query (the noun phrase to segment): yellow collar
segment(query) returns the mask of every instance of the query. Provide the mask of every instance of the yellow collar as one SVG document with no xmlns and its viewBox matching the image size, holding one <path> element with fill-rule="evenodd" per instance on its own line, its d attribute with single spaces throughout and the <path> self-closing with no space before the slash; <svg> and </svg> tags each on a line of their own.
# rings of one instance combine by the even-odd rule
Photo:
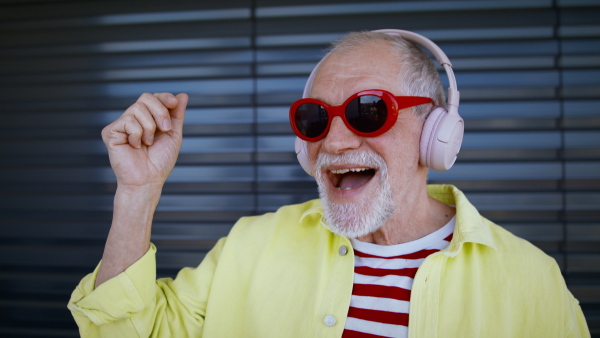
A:
<svg viewBox="0 0 600 338">
<path fill-rule="evenodd" d="M 443 203 L 456 207 L 456 225 L 453 238 L 450 244 L 444 251 L 445 255 L 453 257 L 459 252 L 463 244 L 468 242 L 481 244 L 496 249 L 490 230 L 484 219 L 473 205 L 468 200 L 461 190 L 451 185 L 427 185 L 428 195 Z M 301 215 L 300 220 L 301 224 L 307 217 L 319 217 L 318 222 L 327 229 L 330 230 L 323 218 L 323 209 L 319 199 L 310 202 L 310 207 Z M 314 220 L 309 224 L 314 224 L 313 222 L 318 220 Z"/>
</svg>

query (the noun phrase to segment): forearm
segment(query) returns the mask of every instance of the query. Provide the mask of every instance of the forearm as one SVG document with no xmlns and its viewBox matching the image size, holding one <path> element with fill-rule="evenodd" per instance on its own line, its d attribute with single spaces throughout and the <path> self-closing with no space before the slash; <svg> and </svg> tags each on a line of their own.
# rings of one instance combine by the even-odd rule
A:
<svg viewBox="0 0 600 338">
<path fill-rule="evenodd" d="M 113 220 L 107 240 L 95 285 L 97 287 L 106 281 L 118 275 L 142 257 L 147 251 L 150 245 L 150 239 L 153 216 L 160 197 L 162 186 L 151 185 L 140 187 L 125 187 L 119 186 L 115 195 L 114 203 Z"/>
</svg>

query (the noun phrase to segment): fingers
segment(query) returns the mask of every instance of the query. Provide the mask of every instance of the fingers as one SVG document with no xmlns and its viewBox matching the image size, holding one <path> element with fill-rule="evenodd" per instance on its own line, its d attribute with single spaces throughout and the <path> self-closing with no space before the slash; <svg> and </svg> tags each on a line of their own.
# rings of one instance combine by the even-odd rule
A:
<svg viewBox="0 0 600 338">
<path fill-rule="evenodd" d="M 124 115 L 124 119 L 128 122 L 125 131 L 130 137 L 135 136 L 136 142 L 138 136 L 141 136 L 141 140 L 147 145 L 151 145 L 153 143 L 156 130 L 156 124 L 154 119 L 147 106 L 139 102 L 137 102 L 128 109 Z M 129 130 L 130 130 L 136 133 L 130 133 Z"/>
<path fill-rule="evenodd" d="M 181 133 L 184 121 L 187 104 L 189 99 L 187 94 L 181 93 L 174 97 L 177 99 L 177 105 L 170 111 L 171 115 L 171 119 L 173 123 L 173 129 L 178 132 Z"/>
<path fill-rule="evenodd" d="M 163 105 L 169 109 L 171 109 L 175 108 L 178 104 L 179 103 L 177 97 L 170 93 L 156 93 L 152 95 L 157 98 L 161 101 Z M 180 93 L 178 96 L 181 95 Z"/>
<path fill-rule="evenodd" d="M 143 129 L 141 125 L 135 117 L 136 116 L 129 114 L 131 115 L 124 115 L 114 122 L 107 126 L 102 131 L 102 137 L 104 142 L 110 150 L 110 146 L 115 146 L 128 144 L 135 148 L 141 148 L 141 141 L 143 133 Z"/>
<path fill-rule="evenodd" d="M 115 145 L 128 143 L 133 147 L 140 149 L 142 142 L 149 146 L 153 144 L 157 130 L 164 132 L 170 132 L 175 124 L 175 132 L 181 133 L 188 98 L 186 94 L 179 94 L 177 97 L 169 93 L 163 93 L 149 94 L 147 93 L 140 96 L 136 103 L 129 107 L 120 118 L 105 128 L 102 133 L 105 143 Z"/>
<path fill-rule="evenodd" d="M 146 106 L 144 112 L 149 112 L 157 128 L 162 131 L 168 131 L 172 129 L 171 117 L 168 109 L 177 107 L 178 102 L 175 96 L 169 93 L 164 93 L 150 94 L 146 93 L 141 95 L 136 103 L 142 104 Z"/>
<path fill-rule="evenodd" d="M 144 133 L 144 129 L 140 123 L 134 118 L 130 116 L 126 116 L 123 126 L 124 133 L 123 134 L 127 135 L 127 142 L 131 145 L 136 148 L 141 148 L 141 141 Z M 149 143 L 144 142 L 147 144 Z"/>
</svg>

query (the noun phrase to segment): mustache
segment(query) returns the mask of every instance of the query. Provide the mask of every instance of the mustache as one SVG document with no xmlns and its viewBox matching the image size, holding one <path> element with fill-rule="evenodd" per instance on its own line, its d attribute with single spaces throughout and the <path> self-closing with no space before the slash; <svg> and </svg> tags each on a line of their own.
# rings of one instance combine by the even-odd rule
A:
<svg viewBox="0 0 600 338">
<path fill-rule="evenodd" d="M 356 152 L 348 152 L 340 155 L 336 155 L 321 153 L 317 156 L 316 166 L 317 172 L 329 166 L 339 164 L 351 164 L 360 166 L 373 168 L 379 170 L 386 170 L 387 166 L 385 161 L 378 153 L 363 151 L 358 151 Z"/>
</svg>

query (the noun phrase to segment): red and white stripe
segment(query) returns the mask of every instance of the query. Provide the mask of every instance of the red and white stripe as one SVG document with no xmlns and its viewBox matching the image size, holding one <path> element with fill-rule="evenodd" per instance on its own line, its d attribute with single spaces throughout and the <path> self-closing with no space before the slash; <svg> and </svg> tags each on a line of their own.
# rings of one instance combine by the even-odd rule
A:
<svg viewBox="0 0 600 338">
<path fill-rule="evenodd" d="M 450 222 L 437 231 L 415 241 L 389 246 L 381 246 L 352 239 L 355 257 L 354 283 L 350 306 L 342 338 L 349 338 L 360 337 L 364 338 L 389 337 L 407 337 L 408 333 L 409 303 L 413 280 L 418 268 L 427 256 L 447 247 L 452 238 L 455 222 L 454 217 Z"/>
</svg>

